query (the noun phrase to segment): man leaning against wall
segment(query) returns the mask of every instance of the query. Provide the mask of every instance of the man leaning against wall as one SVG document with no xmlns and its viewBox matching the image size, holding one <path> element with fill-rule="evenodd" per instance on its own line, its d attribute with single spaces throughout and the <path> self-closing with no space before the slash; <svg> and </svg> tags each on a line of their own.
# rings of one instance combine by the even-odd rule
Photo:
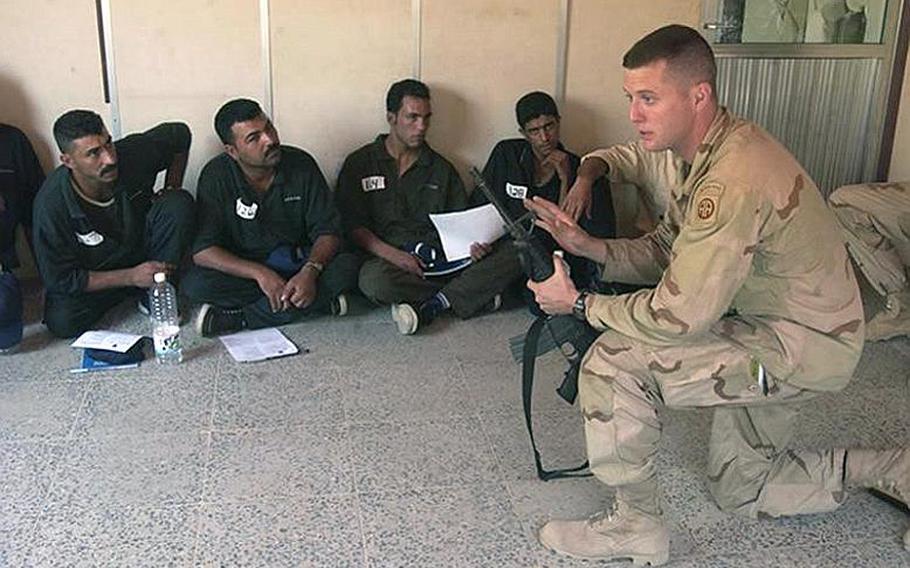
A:
<svg viewBox="0 0 910 568">
<path fill-rule="evenodd" d="M 471 247 L 472 264 L 451 275 L 429 276 L 425 251 L 432 250 L 434 256 L 442 255 L 441 241 L 428 215 L 466 209 L 468 199 L 462 181 L 452 164 L 429 146 L 425 140 L 432 114 L 429 88 L 424 84 L 410 78 L 392 84 L 386 96 L 386 116 L 390 131 L 349 155 L 342 166 L 338 181 L 337 196 L 345 226 L 352 240 L 367 256 L 359 275 L 359 286 L 366 296 L 377 303 L 392 304 L 392 316 L 400 333 L 410 335 L 427 326 L 441 314 L 450 309 L 462 318 L 497 309 L 501 301 L 501 292 L 520 274 L 521 268 L 513 248 L 502 246 L 502 240 L 496 243 L 473 243 Z"/>
<path fill-rule="evenodd" d="M 61 152 L 62 165 L 49 175 L 35 199 L 33 228 L 34 250 L 38 267 L 46 289 L 45 322 L 52 334 L 62 337 L 75 336 L 88 329 L 116 304 L 127 298 L 138 298 L 140 311 L 147 313 L 145 289 L 152 285 L 154 273 L 174 271 L 182 260 L 192 238 L 194 203 L 191 194 L 181 189 L 191 138 L 189 128 L 183 123 L 163 123 L 147 131 L 113 141 L 100 116 L 90 110 L 72 110 L 59 117 L 53 127 L 54 138 Z M 153 191 L 158 173 L 167 170 L 164 189 Z"/>
<path fill-rule="evenodd" d="M 13 351 L 21 341 L 23 330 L 23 300 L 19 281 L 13 270 L 21 266 L 16 251 L 16 232 L 20 225 L 24 228 L 29 247 L 32 248 L 32 211 L 34 198 L 44 179 L 44 173 L 32 146 L 23 132 L 14 126 L 0 123 L 0 354 Z"/>
<path fill-rule="evenodd" d="M 204 336 L 214 336 L 238 331 L 286 324 L 321 314 L 344 315 L 347 311 L 347 292 L 356 285 L 357 261 L 353 254 L 341 252 L 341 229 L 339 217 L 326 181 L 315 159 L 305 151 L 290 145 L 282 145 L 276 128 L 257 102 L 247 99 L 235 99 L 224 104 L 215 115 L 214 127 L 223 144 L 224 152 L 210 160 L 201 171 L 198 186 L 198 232 L 192 247 L 194 265 L 184 279 L 183 291 L 191 301 L 202 304 L 196 320 L 197 331 Z"/>
<path fill-rule="evenodd" d="M 664 218 L 653 232 L 637 240 L 600 240 L 591 237 L 554 204 L 539 200 L 527 203 L 540 217 L 538 222 L 567 250 L 601 262 L 606 276 L 655 286 L 617 297 L 577 292 L 558 261 L 554 277 L 539 284 L 529 283 L 543 309 L 552 315 L 573 313 L 603 332 L 585 356 L 578 383 L 590 468 L 598 479 L 616 490 L 612 509 L 583 520 L 552 520 L 539 530 L 541 544 L 566 555 L 595 559 L 631 558 L 638 563 L 663 564 L 669 556 L 669 536 L 661 505 L 655 459 L 661 432 L 660 406 L 714 408 L 708 460 L 708 487 L 721 509 L 753 518 L 833 511 L 845 501 L 847 487 L 872 487 L 906 503 L 910 500 L 910 450 L 877 451 L 860 449 L 788 450 L 801 403 L 821 392 L 843 390 L 857 364 L 863 345 L 863 314 L 857 284 L 834 219 L 815 185 L 787 150 L 758 126 L 734 116 L 716 102 L 714 53 L 694 29 L 676 25 L 661 28 L 641 39 L 624 55 L 624 89 L 630 102 L 630 118 L 647 152 L 671 151 L 682 158 L 683 181 L 670 195 L 680 216 Z M 578 178 L 592 180 L 606 173 L 608 163 L 595 156 L 584 159 Z"/>
<path fill-rule="evenodd" d="M 515 115 L 521 137 L 501 140 L 495 145 L 484 167 L 482 174 L 491 191 L 513 220 L 527 213 L 523 206 L 523 200 L 537 195 L 553 202 L 563 203 L 569 188 L 574 183 L 580 158 L 562 144 L 560 137 L 561 117 L 555 101 L 550 95 L 539 90 L 523 95 L 515 104 Z M 611 195 L 604 179 L 596 181 L 582 226 L 588 233 L 601 238 L 613 237 L 615 224 Z M 572 278 L 578 287 L 594 287 L 598 280 L 596 264 L 587 259 L 566 255 Z M 542 231 L 531 236 L 550 252 L 556 249 L 556 242 Z M 485 204 L 489 199 L 476 187 L 470 197 L 474 204 Z M 530 293 L 525 287 L 526 300 L 532 312 L 539 312 Z M 517 275 L 515 285 L 523 285 L 523 276 Z"/>
</svg>

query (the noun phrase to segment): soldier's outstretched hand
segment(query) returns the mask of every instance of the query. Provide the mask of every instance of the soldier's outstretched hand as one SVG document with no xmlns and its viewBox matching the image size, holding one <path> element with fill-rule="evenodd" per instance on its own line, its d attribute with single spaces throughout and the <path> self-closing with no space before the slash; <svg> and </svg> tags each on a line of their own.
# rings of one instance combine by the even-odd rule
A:
<svg viewBox="0 0 910 568">
<path fill-rule="evenodd" d="M 539 197 L 534 197 L 530 199 L 525 199 L 524 204 L 526 208 L 533 212 L 536 216 L 535 224 L 550 233 L 564 250 L 575 255 L 584 256 L 592 238 L 581 228 L 569 214 L 562 210 L 554 203 Z"/>
</svg>

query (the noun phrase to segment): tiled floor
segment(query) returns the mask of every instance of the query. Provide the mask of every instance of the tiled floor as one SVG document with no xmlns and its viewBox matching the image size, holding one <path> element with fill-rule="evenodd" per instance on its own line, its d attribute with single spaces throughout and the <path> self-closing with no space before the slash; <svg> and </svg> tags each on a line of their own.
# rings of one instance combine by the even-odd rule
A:
<svg viewBox="0 0 910 568">
<path fill-rule="evenodd" d="M 444 320 L 419 337 L 399 337 L 386 311 L 359 305 L 356 315 L 340 319 L 324 319 L 285 328 L 286 335 L 311 353 L 258 364 L 236 364 L 217 341 L 201 339 L 185 327 L 186 363 L 172 369 L 145 362 L 138 370 L 92 375 L 69 375 L 78 358 L 67 342 L 52 340 L 38 323 L 29 325 L 21 353 L 0 359 L 0 566 L 235 566 L 504 567 L 594 566 L 598 563 L 570 562 L 540 548 L 532 536 L 550 516 L 584 516 L 609 504 L 611 494 L 591 479 L 542 483 L 534 475 L 520 407 L 518 367 L 509 358 L 506 339 L 522 332 L 531 320 L 519 309 L 469 321 Z M 712 504 L 703 481 L 709 412 L 668 412 L 659 469 L 672 533 L 671 566 L 805 566 L 910 567 L 910 554 L 901 550 L 900 533 L 910 522 L 908 512 L 861 492 L 833 514 L 754 522 L 723 514 Z M 845 392 L 821 397 L 805 408 L 797 438 L 799 446 L 893 445 L 910 441 L 910 340 L 868 345 L 856 378 Z M 555 379 L 541 379 L 535 402 L 541 450 L 547 461 L 568 464 L 583 458 L 583 438 L 576 407 L 565 405 L 551 393 Z M 133 331 L 144 330 L 146 322 L 125 305 L 104 326 Z M 557 371 L 556 361 L 547 361 L 540 369 Z"/>
</svg>

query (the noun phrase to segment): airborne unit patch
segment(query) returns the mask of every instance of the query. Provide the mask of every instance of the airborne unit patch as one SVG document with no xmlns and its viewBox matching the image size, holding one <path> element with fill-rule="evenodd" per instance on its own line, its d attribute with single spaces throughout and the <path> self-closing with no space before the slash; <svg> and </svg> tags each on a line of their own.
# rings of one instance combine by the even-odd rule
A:
<svg viewBox="0 0 910 568">
<path fill-rule="evenodd" d="M 715 183 L 709 183 L 697 189 L 694 195 L 693 201 L 694 217 L 692 221 L 697 224 L 702 225 L 709 224 L 714 221 L 718 211 L 720 198 L 724 189 L 722 185 Z"/>
<path fill-rule="evenodd" d="M 700 220 L 708 220 L 713 216 L 716 210 L 716 203 L 714 199 L 709 197 L 702 197 L 697 204 L 697 214 Z"/>
</svg>

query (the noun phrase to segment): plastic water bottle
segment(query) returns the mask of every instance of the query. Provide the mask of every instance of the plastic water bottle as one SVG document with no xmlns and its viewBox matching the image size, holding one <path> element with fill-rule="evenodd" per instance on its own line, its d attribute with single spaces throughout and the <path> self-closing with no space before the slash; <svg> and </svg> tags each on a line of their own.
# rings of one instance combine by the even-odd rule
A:
<svg viewBox="0 0 910 568">
<path fill-rule="evenodd" d="M 154 284 L 149 290 L 149 309 L 153 332 L 154 349 L 158 362 L 164 364 L 179 364 L 182 360 L 182 349 L 179 332 L 180 332 L 176 290 L 166 279 L 166 274 L 162 272 L 154 275 Z"/>
</svg>

